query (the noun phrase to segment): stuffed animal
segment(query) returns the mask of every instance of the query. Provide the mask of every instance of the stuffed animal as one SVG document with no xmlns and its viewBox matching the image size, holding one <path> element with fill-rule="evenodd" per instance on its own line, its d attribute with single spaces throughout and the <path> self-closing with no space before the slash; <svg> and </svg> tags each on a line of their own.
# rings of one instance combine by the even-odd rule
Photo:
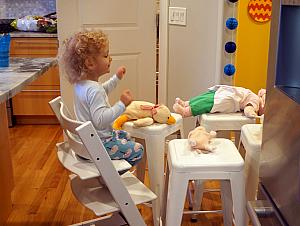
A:
<svg viewBox="0 0 300 226">
<path fill-rule="evenodd" d="M 192 149 L 197 151 L 198 153 L 207 152 L 211 152 L 214 148 L 210 143 L 211 139 L 217 136 L 215 131 L 211 131 L 210 133 L 207 132 L 204 127 L 200 126 L 198 126 L 188 134 L 188 142 Z"/>
<path fill-rule="evenodd" d="M 133 122 L 134 126 L 139 127 L 147 126 L 152 124 L 155 122 L 161 123 L 165 123 L 170 125 L 176 123 L 175 119 L 171 114 L 170 110 L 164 105 L 156 105 L 152 103 L 144 101 L 132 101 L 130 105 L 128 105 L 124 113 L 115 120 L 113 124 L 113 128 L 117 130 L 120 130 L 125 122 L 132 120 L 136 120 Z"/>
</svg>

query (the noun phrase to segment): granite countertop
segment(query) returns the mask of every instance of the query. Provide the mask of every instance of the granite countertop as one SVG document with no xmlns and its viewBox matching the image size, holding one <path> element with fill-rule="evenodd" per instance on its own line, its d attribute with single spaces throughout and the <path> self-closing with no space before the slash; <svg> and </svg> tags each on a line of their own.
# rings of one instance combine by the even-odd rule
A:
<svg viewBox="0 0 300 226">
<path fill-rule="evenodd" d="M 10 67 L 0 67 L 0 103 L 1 103 L 11 98 L 21 91 L 25 86 L 29 84 L 45 72 L 51 67 L 57 64 L 57 58 L 10 58 Z"/>
<path fill-rule="evenodd" d="M 16 31 L 12 31 L 14 32 L 10 32 L 11 37 L 14 38 L 50 38 L 54 37 L 52 38 L 57 38 L 57 33 L 51 33 L 35 32 L 26 32 Z"/>
</svg>

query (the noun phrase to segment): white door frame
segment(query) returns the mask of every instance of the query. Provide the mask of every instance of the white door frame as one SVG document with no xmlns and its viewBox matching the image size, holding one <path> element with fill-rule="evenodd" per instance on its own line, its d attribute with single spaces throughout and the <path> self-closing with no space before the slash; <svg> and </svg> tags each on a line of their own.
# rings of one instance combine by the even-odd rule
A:
<svg viewBox="0 0 300 226">
<path fill-rule="evenodd" d="M 168 16 L 169 0 L 160 0 L 160 5 L 159 26 L 159 66 L 158 87 L 158 103 L 162 103 L 167 104 L 167 84 L 168 64 L 168 52 L 169 47 L 168 42 L 169 35 L 168 30 Z"/>
</svg>

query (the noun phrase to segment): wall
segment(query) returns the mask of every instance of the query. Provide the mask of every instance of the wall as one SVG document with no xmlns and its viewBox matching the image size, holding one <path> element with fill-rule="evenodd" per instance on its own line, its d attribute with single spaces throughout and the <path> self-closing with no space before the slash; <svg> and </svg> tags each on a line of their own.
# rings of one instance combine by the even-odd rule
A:
<svg viewBox="0 0 300 226">
<path fill-rule="evenodd" d="M 236 66 L 236 73 L 234 77 L 234 84 L 237 86 L 241 86 L 246 87 L 256 92 L 262 87 L 266 87 L 267 70 L 268 58 L 269 40 L 270 22 L 263 23 L 255 22 L 248 14 L 248 5 L 249 1 L 243 0 L 239 0 L 238 19 L 239 25 L 238 27 L 236 40 L 237 38 Z"/>
<path fill-rule="evenodd" d="M 173 25 L 169 24 L 168 29 L 169 33 L 168 40 L 168 64 L 166 84 L 167 100 L 167 105 L 171 110 L 176 97 L 180 97 L 187 100 L 192 97 L 204 91 L 209 87 L 219 83 L 223 75 L 223 63 L 222 63 L 224 22 L 223 18 L 224 6 L 225 1 L 215 0 L 184 0 L 170 0 L 170 7 L 184 7 L 187 11 L 187 21 L 186 26 Z M 190 131 L 195 125 L 194 118 L 186 118 L 184 121 L 184 131 Z"/>
<path fill-rule="evenodd" d="M 0 19 L 13 19 L 22 17 L 28 15 L 38 15 L 42 16 L 56 11 L 56 1 L 54 0 L 25 0 L 27 1 L 21 0 L 0 0 Z"/>
</svg>

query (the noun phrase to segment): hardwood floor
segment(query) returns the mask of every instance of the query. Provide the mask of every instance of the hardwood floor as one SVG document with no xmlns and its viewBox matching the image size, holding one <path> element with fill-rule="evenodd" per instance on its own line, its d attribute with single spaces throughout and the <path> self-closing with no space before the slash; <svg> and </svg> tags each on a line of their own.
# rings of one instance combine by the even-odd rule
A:
<svg viewBox="0 0 300 226">
<path fill-rule="evenodd" d="M 20 125 L 9 129 L 11 146 L 11 151 L 13 162 L 14 176 L 15 186 L 12 194 L 13 204 L 13 209 L 7 221 L 6 225 L 32 225 L 36 226 L 53 225 L 67 225 L 95 218 L 94 214 L 79 203 L 72 194 L 69 183 L 68 175 L 70 174 L 58 161 L 56 155 L 56 143 L 63 140 L 62 131 L 58 125 Z M 190 215 L 184 215 L 182 225 L 187 226 L 194 226 L 198 225 L 207 226 L 216 226 L 223 225 L 222 220 L 222 215 L 218 214 L 202 214 L 198 216 L 198 223 L 190 223 Z M 210 193 L 204 193 L 203 209 L 221 209 L 219 192 L 212 192 Z M 139 207 L 147 225 L 152 225 L 152 217 L 151 208 L 144 206 Z M 215 182 L 207 182 L 206 187 L 215 188 L 220 186 Z M 146 184 L 148 184 L 148 178 L 146 174 Z"/>
</svg>

